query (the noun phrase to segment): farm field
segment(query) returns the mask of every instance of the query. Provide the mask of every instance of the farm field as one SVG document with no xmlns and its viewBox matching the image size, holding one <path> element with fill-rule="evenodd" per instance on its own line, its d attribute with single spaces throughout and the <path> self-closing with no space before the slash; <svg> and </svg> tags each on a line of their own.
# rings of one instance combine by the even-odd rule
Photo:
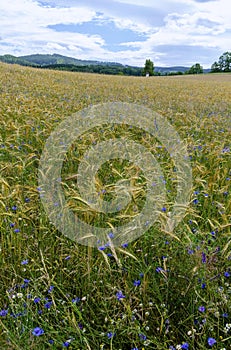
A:
<svg viewBox="0 0 231 350">
<path fill-rule="evenodd" d="M 231 127 L 231 74 L 218 74 L 157 77 L 134 77 L 112 76 L 42 70 L 14 65 L 0 64 L 0 188 L 0 238 L 0 349 L 14 350 L 53 349 L 93 350 L 194 349 L 198 350 L 213 349 L 231 349 Z M 107 102 L 123 102 L 145 106 L 162 116 L 173 126 L 187 146 L 192 172 L 192 185 L 190 199 L 183 218 L 171 235 L 163 229 L 162 224 L 167 218 L 176 197 L 176 184 L 170 180 L 174 175 L 174 165 L 165 147 L 154 136 L 127 125 L 120 125 L 113 129 L 106 126 L 93 128 L 91 132 L 83 134 L 67 151 L 62 172 L 62 184 L 68 204 L 75 214 L 87 223 L 101 227 L 113 228 L 132 219 L 144 206 L 146 181 L 137 166 L 123 159 L 116 159 L 105 163 L 97 173 L 97 188 L 99 195 L 107 200 L 114 197 L 113 184 L 124 177 L 133 184 L 132 204 L 117 213 L 107 215 L 98 215 L 80 200 L 75 177 L 82 154 L 99 140 L 122 136 L 140 143 L 152 152 L 162 169 L 167 192 L 166 201 L 160 209 L 159 218 L 145 233 L 135 240 L 114 248 L 113 243 L 96 248 L 80 244 L 64 236 L 50 221 L 41 203 L 38 176 L 39 161 L 48 137 L 64 119 L 85 108 Z"/>
</svg>

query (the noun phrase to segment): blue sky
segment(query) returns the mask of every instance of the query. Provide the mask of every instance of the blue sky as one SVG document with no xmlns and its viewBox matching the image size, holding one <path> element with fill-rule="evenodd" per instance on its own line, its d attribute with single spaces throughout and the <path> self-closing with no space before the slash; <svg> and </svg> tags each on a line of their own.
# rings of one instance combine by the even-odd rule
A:
<svg viewBox="0 0 231 350">
<path fill-rule="evenodd" d="M 208 68 L 223 52 L 231 50 L 231 5 L 230 0 L 104 0 L 100 1 L 92 0 L 11 0 L 0 4 L 0 55 L 8 53 L 18 56 L 36 53 L 56 53 L 81 59 L 89 59 L 101 61 L 110 61 L 139 66 L 143 66 L 146 58 L 150 58 L 156 66 L 170 66 L 179 65 L 190 66 L 198 62 L 202 64 L 204 68 Z"/>
</svg>

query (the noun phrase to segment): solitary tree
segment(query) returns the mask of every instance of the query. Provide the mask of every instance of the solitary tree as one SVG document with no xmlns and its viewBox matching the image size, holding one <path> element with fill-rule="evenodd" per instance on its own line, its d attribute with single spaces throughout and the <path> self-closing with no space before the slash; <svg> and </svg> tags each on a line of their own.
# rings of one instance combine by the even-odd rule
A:
<svg viewBox="0 0 231 350">
<path fill-rule="evenodd" d="M 198 63 L 195 64 L 191 67 L 187 73 L 190 74 L 199 74 L 203 73 L 203 67 Z"/>
<path fill-rule="evenodd" d="M 152 76 L 154 75 L 154 64 L 150 59 L 146 59 L 145 64 L 144 70 L 143 71 L 144 75 L 145 75 L 149 74 L 147 75 Z"/>
</svg>

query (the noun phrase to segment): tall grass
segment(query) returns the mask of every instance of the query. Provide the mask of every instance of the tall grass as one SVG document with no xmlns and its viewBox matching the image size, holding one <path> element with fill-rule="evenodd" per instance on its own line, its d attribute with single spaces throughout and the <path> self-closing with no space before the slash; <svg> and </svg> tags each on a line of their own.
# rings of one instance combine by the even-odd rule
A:
<svg viewBox="0 0 231 350">
<path fill-rule="evenodd" d="M 134 349 L 231 349 L 231 243 L 230 239 L 231 211 L 231 158 L 230 154 L 231 102 L 230 92 L 231 84 L 231 74 L 145 78 L 105 76 L 90 74 L 44 71 L 23 67 L 0 64 L 1 162 L 0 184 L 1 188 L 0 209 L 1 224 L 0 289 L 0 349 L 47 349 L 52 348 L 121 350 Z M 101 215 L 90 209 L 80 200 L 75 177 L 81 157 L 91 144 L 121 135 L 139 142 L 152 152 L 162 168 L 168 192 L 165 207 L 155 225 L 137 240 L 114 249 L 113 245 L 93 248 L 80 245 L 63 236 L 50 222 L 41 204 L 37 182 L 39 160 L 46 141 L 50 134 L 63 119 L 88 106 L 108 101 L 134 102 L 148 107 L 167 118 L 187 143 L 193 172 L 193 185 L 191 201 L 184 218 L 174 232 L 175 238 L 162 230 L 161 221 L 166 218 L 176 195 L 176 189 L 172 177 L 174 173 L 174 165 L 164 147 L 153 137 L 136 129 L 124 126 L 113 128 L 93 128 L 89 134 L 85 134 L 68 150 L 62 171 L 62 185 L 70 208 L 83 220 L 94 225 L 113 227 L 129 221 L 140 211 L 145 200 L 145 180 L 140 169 L 128 161 L 116 159 L 104 164 L 97 174 L 96 185 L 99 195 L 107 200 L 113 198 L 117 181 L 127 178 L 132 188 L 132 201 L 125 209 L 115 214 Z"/>
</svg>

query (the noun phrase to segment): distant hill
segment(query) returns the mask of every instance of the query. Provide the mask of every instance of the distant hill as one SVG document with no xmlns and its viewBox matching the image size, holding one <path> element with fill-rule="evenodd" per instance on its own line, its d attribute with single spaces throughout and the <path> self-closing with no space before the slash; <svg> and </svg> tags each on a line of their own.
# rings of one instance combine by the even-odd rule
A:
<svg viewBox="0 0 231 350">
<path fill-rule="evenodd" d="M 44 66 L 57 64 L 74 65 L 80 66 L 91 65 L 112 65 L 123 66 L 122 64 L 114 62 L 104 62 L 89 60 L 83 60 L 77 59 L 70 57 L 64 56 L 57 54 L 33 54 L 31 55 L 21 56 L 15 57 L 17 56 L 7 55 L 0 56 L 0 61 L 2 61 L 8 63 L 16 63 L 21 64 L 23 63 L 33 65 Z"/>
<path fill-rule="evenodd" d="M 0 61 L 7 63 L 42 68 L 47 68 L 61 70 L 77 71 L 86 72 L 90 72 L 108 74 L 134 75 L 141 76 L 143 67 L 137 67 L 133 66 L 125 65 L 115 62 L 105 62 L 90 60 L 82 60 L 57 54 L 35 54 L 15 57 L 17 56 L 7 54 L 0 57 Z M 162 75 L 180 72 L 184 73 L 189 70 L 189 67 L 179 66 L 175 66 L 173 67 L 155 67 L 155 73 Z M 210 69 L 204 69 L 205 74 L 206 73 L 210 72 Z"/>
</svg>

